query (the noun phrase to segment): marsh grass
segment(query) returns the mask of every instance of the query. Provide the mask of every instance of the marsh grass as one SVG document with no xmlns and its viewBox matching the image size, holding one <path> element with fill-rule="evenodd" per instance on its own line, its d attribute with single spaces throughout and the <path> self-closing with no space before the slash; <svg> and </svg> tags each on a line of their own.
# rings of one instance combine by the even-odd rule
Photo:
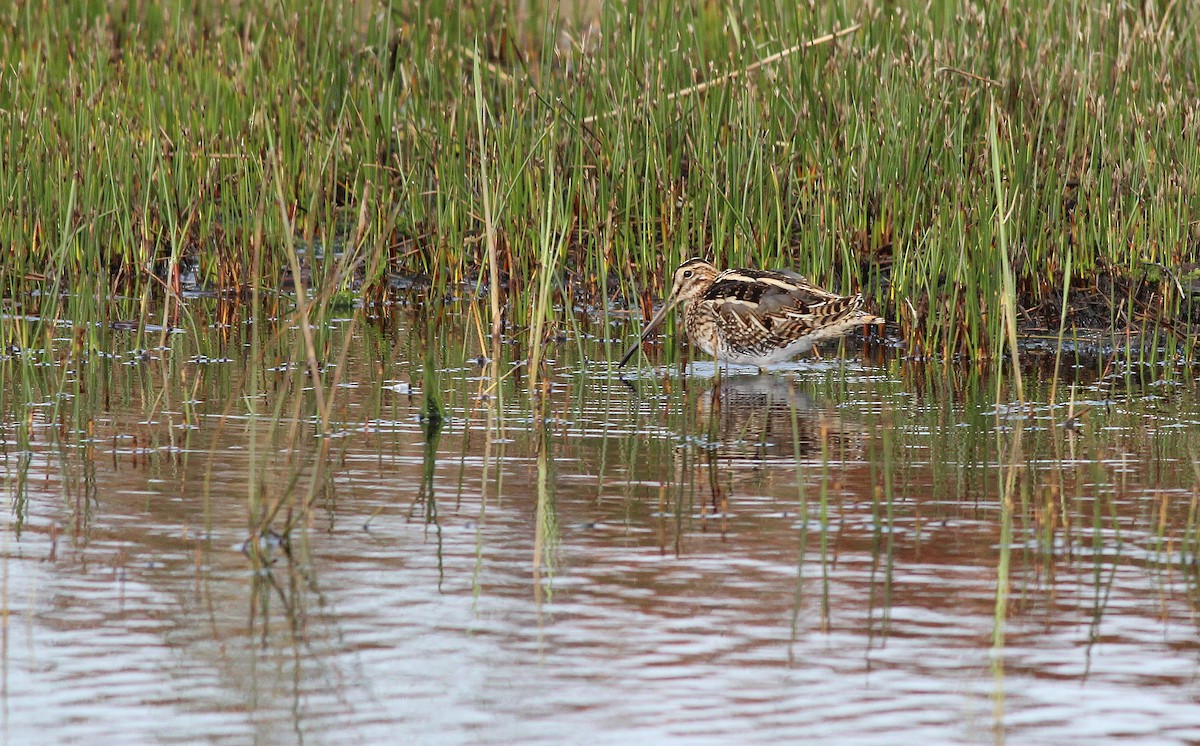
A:
<svg viewBox="0 0 1200 746">
<path fill-rule="evenodd" d="M 1020 2 L 992 8 L 943 3 L 801 7 L 774 4 L 647 6 L 635 13 L 618 2 L 550 15 L 522 14 L 516 4 L 239 2 L 206 5 L 70 2 L 19 4 L 0 14 L 0 245 L 7 258 L 0 270 L 6 311 L 54 319 L 70 312 L 111 319 L 113 298 L 174 298 L 193 271 L 199 288 L 224 293 L 277 289 L 286 273 L 357 288 L 365 303 L 388 302 L 394 277 L 427 278 L 430 297 L 489 298 L 488 321 L 518 336 L 563 322 L 546 315 L 548 288 L 557 304 L 581 304 L 607 319 L 611 309 L 660 297 L 673 264 L 699 253 L 726 265 L 788 265 L 839 291 L 863 290 L 913 351 L 942 357 L 995 355 L 1004 336 L 1005 297 L 1026 330 L 1101 326 L 1128 356 L 1193 355 L 1191 278 L 1196 258 L 1200 46 L 1195 5 L 1144 6 Z M 834 42 L 751 69 L 782 50 L 854 24 L 862 28 Z M 996 230 L 992 152 L 999 153 L 1007 246 Z M 253 262 L 250 236 L 260 229 L 263 253 Z M 15 325 L 5 325 L 1 343 L 20 344 Z M 356 252 L 351 273 L 338 266 L 347 251 Z M 61 299 L 66 292 L 88 294 L 75 306 Z"/>
</svg>

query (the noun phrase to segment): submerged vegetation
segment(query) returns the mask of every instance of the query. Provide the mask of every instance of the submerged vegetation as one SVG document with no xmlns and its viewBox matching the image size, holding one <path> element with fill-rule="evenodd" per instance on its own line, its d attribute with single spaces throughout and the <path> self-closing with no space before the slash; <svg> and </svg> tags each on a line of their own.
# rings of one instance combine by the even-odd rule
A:
<svg viewBox="0 0 1200 746">
<path fill-rule="evenodd" d="M 837 292 L 862 291 L 912 351 L 926 356 L 993 356 L 1006 338 L 1006 298 L 1023 330 L 1105 329 L 1115 344 L 1136 333 L 1149 348 L 1188 355 L 1200 227 L 1200 47 L 1198 6 L 1076 2 L 775 4 L 572 4 L 556 13 L 518 3 L 362 2 L 107 3 L 15 3 L 0 15 L 0 250 L 0 293 L 10 315 L 126 318 L 187 287 L 241 295 L 290 287 L 296 278 L 315 289 L 313 308 L 335 307 L 354 288 L 368 305 L 390 302 L 414 285 L 439 298 L 478 298 L 480 324 L 551 335 L 565 307 L 584 305 L 598 314 L 660 298 L 674 263 L 701 254 L 723 265 L 790 266 Z M 808 49 L 791 48 L 840 30 L 849 32 Z M 66 290 L 92 306 L 63 310 Z M 4 344 L 21 344 L 16 326 L 4 325 Z"/>
</svg>

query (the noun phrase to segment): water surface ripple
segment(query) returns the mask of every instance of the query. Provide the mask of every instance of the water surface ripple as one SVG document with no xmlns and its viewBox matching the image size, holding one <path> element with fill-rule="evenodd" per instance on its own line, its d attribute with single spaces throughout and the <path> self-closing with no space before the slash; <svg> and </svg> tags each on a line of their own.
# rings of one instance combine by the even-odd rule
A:
<svg viewBox="0 0 1200 746">
<path fill-rule="evenodd" d="M 555 385 L 533 399 L 516 375 L 494 387 L 490 367 L 444 359 L 433 381 L 419 378 L 422 363 L 356 346 L 337 392 L 335 437 L 323 447 L 311 403 L 293 407 L 304 369 L 282 366 L 255 399 L 242 388 L 247 363 L 216 348 L 169 350 L 144 366 L 115 366 L 104 394 L 78 390 L 79 417 L 64 417 L 47 393 L 3 412 L 5 467 L 3 733 L 5 742 L 209 743 L 863 743 L 1190 743 L 1200 741 L 1197 617 L 1195 428 L 1200 408 L 1187 396 L 1144 400 L 1137 385 L 1078 406 L 1089 413 L 1076 427 L 1038 381 L 1027 383 L 1034 406 L 995 402 L 992 379 L 966 385 L 914 374 L 899 359 L 802 362 L 761 377 L 707 367 L 648 369 L 624 383 L 572 358 L 572 342 L 547 367 Z M 241 548 L 252 520 L 251 483 L 262 501 L 312 499 L 312 509 L 265 569 L 256 571 Z M 433 386 L 449 414 L 439 430 L 420 420 L 424 389 Z M 160 402 L 152 388 L 179 372 L 183 387 Z"/>
</svg>

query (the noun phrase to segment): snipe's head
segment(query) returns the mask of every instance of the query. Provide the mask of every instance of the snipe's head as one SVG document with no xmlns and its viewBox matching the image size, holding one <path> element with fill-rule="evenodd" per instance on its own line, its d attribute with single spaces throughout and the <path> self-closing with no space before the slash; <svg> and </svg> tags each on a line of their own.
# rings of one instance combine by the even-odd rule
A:
<svg viewBox="0 0 1200 746">
<path fill-rule="evenodd" d="M 681 264 L 674 273 L 672 289 L 668 299 L 668 304 L 673 305 L 677 302 L 694 300 L 702 295 L 712 283 L 718 273 L 715 267 L 703 259 L 697 258 L 692 258 Z"/>
<path fill-rule="evenodd" d="M 618 364 L 618 367 L 623 367 L 651 334 L 661 323 L 672 309 L 681 302 L 697 299 L 710 287 L 718 273 L 714 266 L 698 257 L 683 262 L 675 271 L 671 291 L 664 304 L 645 326 L 638 342 L 629 349 Z"/>
</svg>

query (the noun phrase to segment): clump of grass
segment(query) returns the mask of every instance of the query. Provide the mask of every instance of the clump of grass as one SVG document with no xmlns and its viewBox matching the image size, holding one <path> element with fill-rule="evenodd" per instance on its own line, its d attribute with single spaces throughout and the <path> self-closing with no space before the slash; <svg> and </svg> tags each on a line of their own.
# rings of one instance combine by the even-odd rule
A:
<svg viewBox="0 0 1200 746">
<path fill-rule="evenodd" d="M 195 7 L 70 2 L 18 5 L 0 15 L 0 224 L 0 292 L 10 309 L 53 317 L 75 277 L 90 277 L 100 297 L 171 298 L 193 270 L 200 286 L 228 294 L 276 287 L 291 265 L 289 246 L 305 247 L 302 271 L 317 283 L 333 276 L 374 304 L 390 300 L 389 277 L 423 276 L 438 297 L 490 294 L 489 317 L 523 334 L 515 319 L 551 286 L 556 302 L 581 302 L 602 308 L 661 293 L 672 264 L 699 253 L 724 264 L 788 265 L 837 290 L 863 290 L 914 351 L 943 356 L 991 356 L 1004 336 L 999 252 L 1010 265 L 1018 319 L 1026 329 L 1058 330 L 1065 307 L 1068 325 L 1103 326 L 1189 358 L 1194 302 L 1184 278 L 1196 260 L 1198 76 L 1200 9 L 1186 2 L 1165 7 L 1018 2 L 999 8 L 905 2 L 885 6 L 657 4 L 632 12 L 616 3 L 564 17 L 521 15 L 516 5 L 403 1 L 311 6 L 298 0 L 209 4 Z M 998 238 L 988 130 L 993 99 L 1006 205 L 1007 248 Z M 830 44 L 749 69 L 780 50 L 857 23 L 862 29 Z M 255 216 L 263 215 L 263 253 L 255 265 L 248 249 Z M 362 254 L 355 273 L 336 268 L 348 246 Z M 690 95 L 673 95 L 736 71 L 749 72 Z M 283 210 L 260 209 L 279 182 Z"/>
</svg>

